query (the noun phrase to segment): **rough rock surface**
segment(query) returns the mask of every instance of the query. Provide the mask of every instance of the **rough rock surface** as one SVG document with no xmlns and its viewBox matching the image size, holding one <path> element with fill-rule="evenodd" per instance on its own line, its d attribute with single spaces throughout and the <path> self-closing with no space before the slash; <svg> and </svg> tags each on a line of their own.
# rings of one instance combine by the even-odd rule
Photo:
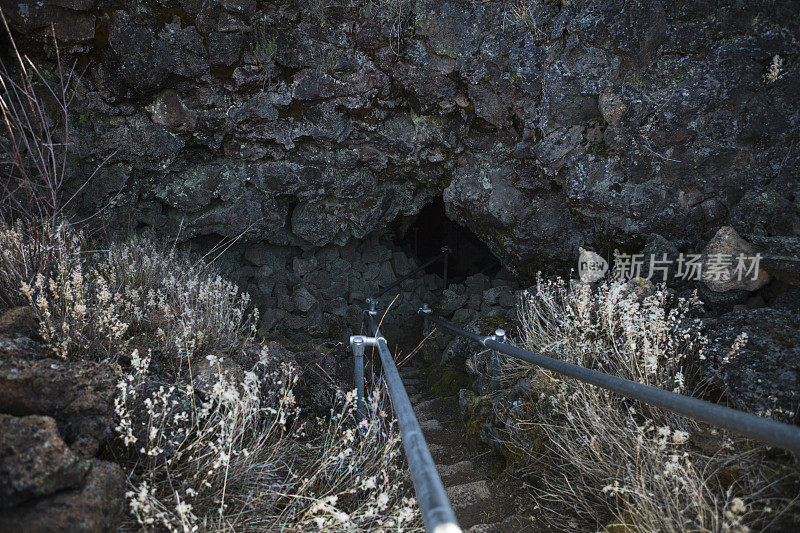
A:
<svg viewBox="0 0 800 533">
<path fill-rule="evenodd" d="M 724 390 L 734 407 L 794 424 L 798 419 L 798 409 L 800 405 L 800 314 L 786 309 L 761 308 L 763 309 L 735 311 L 705 322 L 706 334 L 712 342 L 705 352 L 710 364 L 707 377 Z M 738 352 L 731 354 L 731 348 L 742 333 L 748 336 Z"/>
<path fill-rule="evenodd" d="M 5 312 L 0 318 L 0 336 L 14 336 L 18 335 L 33 338 L 37 338 L 39 326 L 38 318 L 30 306 L 19 306 L 11 309 Z"/>
<path fill-rule="evenodd" d="M 8 358 L 0 360 L 0 412 L 21 416 L 36 414 L 49 416 L 55 419 L 61 432 L 72 449 L 81 456 L 93 456 L 104 441 L 110 436 L 113 425 L 113 401 L 116 381 L 112 372 L 105 365 L 84 361 L 63 361 L 45 358 L 35 359 Z"/>
<path fill-rule="evenodd" d="M 125 478 L 120 466 L 93 457 L 112 431 L 116 375 L 106 366 L 92 362 L 55 360 L 48 358 L 43 346 L 23 335 L 36 333 L 30 309 L 15 308 L 0 315 L 0 324 L 4 327 L 0 336 L 0 509 L 0 531 L 27 531 L 38 532 L 61 531 L 103 532 L 117 530 L 121 516 Z"/>
<path fill-rule="evenodd" d="M 575 0 L 571 2 L 524 2 L 524 17 L 503 0 L 403 1 L 402 22 L 384 4 L 175 0 L 157 3 L 92 1 L 1 1 L 22 44 L 46 64 L 53 45 L 41 46 L 53 21 L 64 53 L 89 65 L 75 99 L 76 174 L 86 176 L 102 157 L 111 156 L 83 200 L 87 213 L 112 203 L 102 214 L 122 227 L 151 227 L 180 239 L 237 237 L 246 243 L 269 243 L 293 253 L 364 237 L 402 215 L 412 215 L 433 198 L 443 196 L 449 216 L 478 234 L 514 273 L 526 278 L 539 269 L 573 265 L 579 249 L 639 248 L 655 233 L 684 250 L 699 250 L 721 225 L 730 225 L 743 236 L 797 236 L 800 231 L 797 172 L 800 156 L 800 65 L 796 56 L 800 32 L 797 0 L 709 2 Z M 242 275 L 257 285 L 270 277 L 254 270 Z M 312 302 L 301 293 L 301 310 Z"/>
<path fill-rule="evenodd" d="M 0 516 L 0 531 L 27 531 L 34 532 L 73 531 L 87 533 L 100 533 L 117 530 L 122 511 L 125 481 L 125 475 L 121 468 L 116 464 L 92 458 L 91 466 L 85 482 L 81 487 L 59 492 L 49 497 L 4 511 Z"/>
<path fill-rule="evenodd" d="M 53 418 L 33 415 L 20 418 L 0 413 L 0 507 L 12 507 L 32 498 L 47 496 L 66 488 L 72 488 L 82 483 L 89 468 L 89 461 L 82 461 L 74 455 L 60 437 L 56 424 Z"/>
<path fill-rule="evenodd" d="M 800 286 L 800 237 L 791 237 L 787 236 L 775 237 L 754 236 L 750 238 L 763 253 L 762 266 L 778 279 L 794 286 Z"/>
<path fill-rule="evenodd" d="M 210 356 L 199 361 L 192 367 L 192 381 L 195 391 L 205 398 L 211 397 L 215 387 L 221 383 L 229 383 L 239 387 L 244 380 L 244 373 L 242 367 L 235 362 L 221 357 L 214 356 Z"/>
</svg>

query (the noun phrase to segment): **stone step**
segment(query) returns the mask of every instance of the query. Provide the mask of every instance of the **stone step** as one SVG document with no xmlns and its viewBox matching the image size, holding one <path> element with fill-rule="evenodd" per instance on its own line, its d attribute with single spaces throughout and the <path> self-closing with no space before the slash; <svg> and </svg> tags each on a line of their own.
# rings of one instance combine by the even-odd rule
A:
<svg viewBox="0 0 800 533">
<path fill-rule="evenodd" d="M 471 461 L 466 460 L 451 464 L 437 464 L 436 467 L 442 481 L 445 486 L 453 486 L 477 480 L 474 467 Z"/>
<path fill-rule="evenodd" d="M 490 524 L 477 524 L 473 526 L 466 530 L 467 533 L 499 533 L 501 525 L 501 523 L 494 523 Z"/>
<path fill-rule="evenodd" d="M 419 376 L 419 372 L 416 368 L 403 366 L 404 367 L 399 368 L 398 371 L 402 377 L 415 378 Z"/>
<path fill-rule="evenodd" d="M 437 464 L 450 464 L 456 462 L 456 458 L 452 446 L 447 446 L 434 443 L 428 442 L 428 446 L 435 463 Z"/>
<path fill-rule="evenodd" d="M 463 448 L 464 443 L 464 439 L 459 427 L 455 423 L 442 422 L 435 418 L 425 418 L 419 423 L 427 443 L 439 444 L 453 448 Z"/>
<path fill-rule="evenodd" d="M 430 412 L 437 407 L 439 400 L 435 399 L 427 400 L 415 404 L 414 407 L 415 412 L 420 411 L 425 411 Z"/>
<path fill-rule="evenodd" d="M 500 522 L 476 524 L 465 531 L 468 533 L 536 533 L 542 529 L 537 527 L 532 522 L 518 515 L 512 515 Z"/>
<path fill-rule="evenodd" d="M 424 410 L 420 411 L 418 411 L 414 409 L 417 420 L 421 423 L 434 417 L 433 416 L 430 412 Z"/>
<path fill-rule="evenodd" d="M 442 424 L 447 425 L 454 423 L 461 423 L 460 411 L 455 403 L 439 399 L 431 399 L 412 404 L 416 413 L 425 413 L 430 418 L 438 418 Z"/>
<path fill-rule="evenodd" d="M 452 505 L 458 521 L 462 528 L 468 528 L 474 525 L 484 523 L 490 520 L 500 518 L 495 516 L 500 508 L 493 499 L 488 483 L 483 480 L 447 487 L 446 491 Z"/>
<path fill-rule="evenodd" d="M 427 436 L 427 432 L 441 431 L 443 428 L 439 421 L 433 418 L 424 419 L 420 420 L 418 416 L 419 425 L 422 430 Z"/>
</svg>

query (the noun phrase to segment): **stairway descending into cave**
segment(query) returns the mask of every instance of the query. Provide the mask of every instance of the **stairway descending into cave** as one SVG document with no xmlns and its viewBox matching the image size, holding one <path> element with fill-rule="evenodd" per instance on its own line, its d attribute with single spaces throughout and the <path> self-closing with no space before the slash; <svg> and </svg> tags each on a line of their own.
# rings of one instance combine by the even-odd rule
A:
<svg viewBox="0 0 800 533">
<path fill-rule="evenodd" d="M 488 447 L 468 442 L 466 427 L 461 417 L 458 402 L 455 398 L 435 398 L 423 389 L 418 370 L 412 366 L 403 366 L 399 370 L 410 396 L 414 410 L 459 523 L 466 533 L 529 533 L 545 531 L 545 527 L 536 524 L 519 513 L 519 489 L 497 475 L 499 460 Z"/>
</svg>

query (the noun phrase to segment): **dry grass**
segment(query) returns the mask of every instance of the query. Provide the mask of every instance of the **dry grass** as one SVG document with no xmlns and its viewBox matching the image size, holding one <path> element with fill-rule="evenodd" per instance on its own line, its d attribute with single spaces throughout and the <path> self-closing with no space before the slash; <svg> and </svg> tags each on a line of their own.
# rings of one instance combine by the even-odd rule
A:
<svg viewBox="0 0 800 533">
<path fill-rule="evenodd" d="M 250 297 L 203 262 L 192 259 L 148 238 L 137 238 L 123 244 L 113 244 L 104 252 L 84 253 L 81 248 L 82 239 L 73 231 L 62 227 L 58 236 L 61 252 L 52 266 L 51 277 L 38 274 L 32 285 L 22 282 L 22 291 L 41 320 L 40 334 L 58 357 L 90 358 L 114 361 L 128 344 L 143 345 L 159 353 L 160 363 L 181 369 L 189 360 L 211 354 L 231 354 L 251 341 L 258 315 L 257 309 L 250 310 Z"/>
<path fill-rule="evenodd" d="M 506 384 L 525 378 L 535 385 L 536 394 L 512 408 L 506 429 L 507 446 L 518 460 L 522 473 L 540 480 L 539 506 L 559 511 L 545 514 L 556 528 L 567 531 L 579 528 L 650 532 L 741 532 L 768 529 L 788 511 L 796 512 L 797 495 L 784 490 L 797 480 L 797 470 L 768 460 L 770 453 L 766 447 L 738 439 L 665 411 L 634 402 L 592 386 L 516 362 L 506 361 L 503 371 Z M 584 284 L 569 288 L 563 281 L 540 281 L 524 300 L 520 309 L 522 347 L 639 382 L 688 395 L 700 393 L 690 373 L 707 342 L 688 313 L 695 302 L 675 299 L 662 290 L 641 299 L 616 283 L 607 283 L 594 290 Z"/>
<path fill-rule="evenodd" d="M 202 261 L 193 259 L 151 239 L 137 238 L 101 251 L 83 252 L 83 238 L 65 226 L 52 239 L 60 243 L 61 252 L 50 277 L 39 274 L 31 285 L 23 284 L 22 291 L 39 317 L 41 336 L 56 356 L 71 359 L 92 359 L 107 362 L 119 370 L 120 378 L 116 410 L 118 442 L 110 449 L 128 473 L 128 530 L 221 531 L 417 530 L 422 526 L 404 466 L 399 432 L 389 410 L 384 384 L 379 379 L 370 395 L 368 421 L 356 424 L 354 392 L 336 391 L 337 403 L 326 418 L 306 415 L 295 400 L 294 389 L 300 373 L 293 363 L 254 343 L 253 329 L 258 313 L 250 309 L 249 298 Z M 257 361 L 246 368 L 243 361 Z"/>
<path fill-rule="evenodd" d="M 0 17 L 11 42 L 12 64 L 0 63 L 0 308 L 23 304 L 25 297 L 19 291 L 22 281 L 32 285 L 37 275 L 49 275 L 54 264 L 63 258 L 59 255 L 64 252 L 61 234 L 73 202 L 107 160 L 103 162 L 68 195 L 63 191 L 70 180 L 69 150 L 73 141 L 69 109 L 75 94 L 76 76 L 74 62 L 71 68 L 63 64 L 53 29 L 55 65 L 52 71 L 43 71 L 18 50 L 2 12 Z"/>
<path fill-rule="evenodd" d="M 0 215 L 0 309 L 9 308 L 27 303 L 27 298 L 20 290 L 23 283 L 33 284 L 38 274 L 47 275 L 51 273 L 53 265 L 65 260 L 64 255 L 70 253 L 69 248 L 71 244 L 64 234 L 66 226 L 62 224 L 51 226 L 47 224 L 30 225 L 18 220 L 10 224 L 3 220 Z"/>
<path fill-rule="evenodd" d="M 144 382 L 133 373 L 120 385 L 123 393 L 116 408 L 121 422 L 118 430 L 135 457 L 129 479 L 131 489 L 127 496 L 133 519 L 132 529 L 153 527 L 173 531 L 211 530 L 216 531 L 329 531 L 420 530 L 421 522 L 402 467 L 400 438 L 393 420 L 386 415 L 380 390 L 371 392 L 367 421 L 356 424 L 354 393 L 340 393 L 328 417 L 302 421 L 292 391 L 296 378 L 294 367 L 285 363 L 275 365 L 266 352 L 260 363 L 266 371 L 250 371 L 242 384 L 221 379 L 210 398 L 199 398 L 191 387 L 154 389 L 149 396 L 138 389 Z M 147 416 L 138 416 L 135 404 L 143 402 L 147 407 Z"/>
</svg>

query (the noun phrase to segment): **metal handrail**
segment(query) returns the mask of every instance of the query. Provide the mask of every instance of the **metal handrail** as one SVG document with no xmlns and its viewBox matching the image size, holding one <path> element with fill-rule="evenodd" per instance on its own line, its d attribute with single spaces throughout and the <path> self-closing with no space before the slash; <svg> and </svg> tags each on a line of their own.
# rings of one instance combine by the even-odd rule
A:
<svg viewBox="0 0 800 533">
<path fill-rule="evenodd" d="M 351 337 L 351 345 L 356 356 L 356 385 L 359 396 L 359 405 L 363 405 L 363 368 L 359 374 L 358 365 L 360 360 L 363 366 L 363 351 L 365 346 L 373 346 L 378 349 L 386 382 L 396 416 L 420 509 L 427 531 L 437 533 L 460 533 L 461 531 L 441 480 L 406 391 L 386 341 L 380 332 L 373 313 L 368 313 L 368 324 L 373 337 L 357 336 Z M 357 383 L 360 375 L 362 384 Z"/>
<path fill-rule="evenodd" d="M 429 308 L 425 306 L 418 311 L 427 319 L 459 335 L 481 344 L 493 350 L 531 363 L 546 369 L 577 379 L 636 400 L 680 414 L 790 451 L 800 458 L 800 427 L 794 426 L 716 404 L 621 378 L 532 352 L 501 342 L 494 336 L 485 337 L 466 331 L 443 319 L 432 315 Z"/>
<path fill-rule="evenodd" d="M 447 288 L 447 256 L 451 251 L 448 246 L 444 246 L 441 253 L 395 281 L 393 283 L 374 294 L 368 301 L 372 300 L 376 301 L 387 292 L 398 286 L 408 279 L 420 272 L 432 264 L 444 258 L 444 287 Z"/>
<path fill-rule="evenodd" d="M 786 449 L 800 457 L 800 428 L 701 400 L 632 381 L 525 350 L 505 343 L 505 331 L 498 329 L 492 336 L 483 336 L 466 331 L 439 317 L 433 316 L 427 303 L 418 311 L 426 319 L 492 350 L 492 393 L 496 392 L 500 353 L 504 354 L 654 406 Z M 354 376 L 358 399 L 359 421 L 365 417 L 363 359 L 365 346 L 377 347 L 390 396 L 398 422 L 421 513 L 428 532 L 443 533 L 460 533 L 461 531 L 441 480 L 386 341 L 382 335 L 376 322 L 378 298 L 440 259 L 444 259 L 444 286 L 447 287 L 447 258 L 450 250 L 443 246 L 441 254 L 433 258 L 367 299 L 368 329 L 373 336 L 350 336 L 350 344 L 354 354 L 355 371 Z"/>
</svg>

